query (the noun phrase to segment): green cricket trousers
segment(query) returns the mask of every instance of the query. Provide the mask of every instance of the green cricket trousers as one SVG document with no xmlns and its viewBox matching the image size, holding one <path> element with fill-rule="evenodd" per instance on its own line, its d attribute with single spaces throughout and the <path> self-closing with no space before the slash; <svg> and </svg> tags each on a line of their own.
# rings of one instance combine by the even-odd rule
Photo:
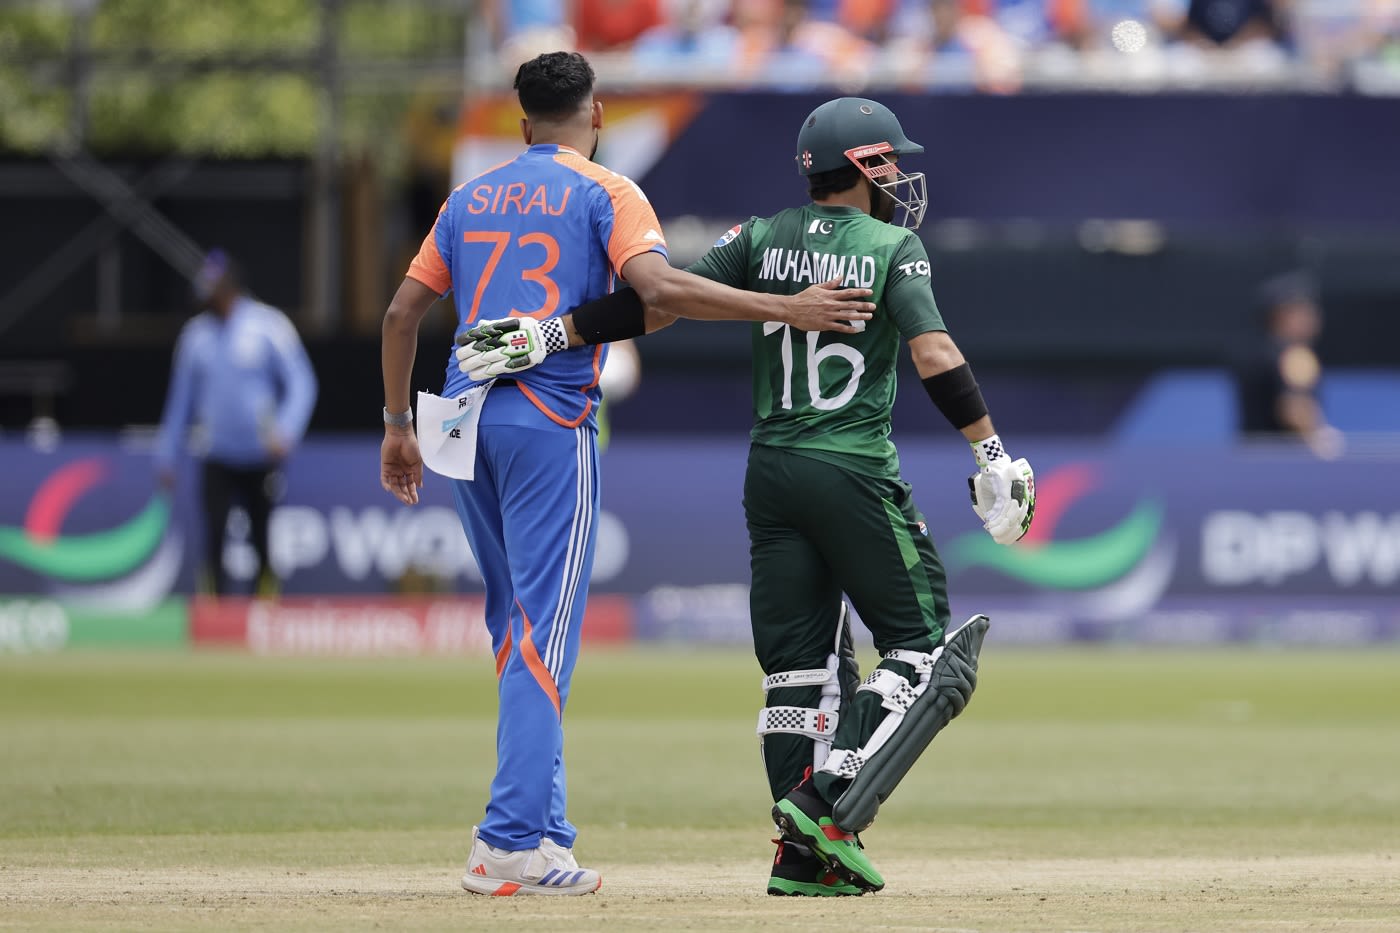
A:
<svg viewBox="0 0 1400 933">
<path fill-rule="evenodd" d="M 842 593 L 848 597 L 881 654 L 894 648 L 932 653 L 950 620 L 944 568 L 906 482 L 866 475 L 786 449 L 753 444 L 750 451 L 744 489 L 744 504 L 751 548 L 751 621 L 755 652 L 764 674 L 823 668 L 836 648 Z M 884 714 L 879 694 L 855 691 L 858 680 L 853 657 L 841 664 L 843 699 L 833 747 L 854 750 L 867 740 Z M 764 737 L 763 758 L 775 801 L 800 782 L 813 760 L 813 740 L 798 734 L 772 733 Z M 817 708 L 821 695 L 821 686 L 778 687 L 768 693 L 767 704 Z M 913 668 L 895 660 L 880 664 L 912 679 Z"/>
</svg>

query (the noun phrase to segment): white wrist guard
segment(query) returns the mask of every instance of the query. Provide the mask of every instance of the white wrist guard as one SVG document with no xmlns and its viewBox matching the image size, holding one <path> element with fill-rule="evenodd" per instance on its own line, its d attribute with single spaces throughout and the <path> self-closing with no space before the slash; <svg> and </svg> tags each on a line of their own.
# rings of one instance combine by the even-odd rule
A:
<svg viewBox="0 0 1400 933">
<path fill-rule="evenodd" d="M 987 468 L 990 463 L 1008 457 L 998 435 L 994 434 L 984 440 L 971 442 L 971 446 L 977 466 L 981 469 Z"/>
</svg>

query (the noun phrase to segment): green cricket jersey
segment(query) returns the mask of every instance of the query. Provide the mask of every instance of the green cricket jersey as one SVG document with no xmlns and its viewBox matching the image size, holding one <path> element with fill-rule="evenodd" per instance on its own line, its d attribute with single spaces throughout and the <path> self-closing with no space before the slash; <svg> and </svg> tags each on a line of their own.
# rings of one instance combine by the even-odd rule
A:
<svg viewBox="0 0 1400 933">
<path fill-rule="evenodd" d="M 876 220 L 855 208 L 813 205 L 787 210 L 768 218 L 755 218 L 730 230 L 688 271 L 739 289 L 793 295 L 814 284 L 841 278 L 846 287 L 870 287 L 877 309 L 861 333 L 808 332 L 771 322 L 753 326 L 753 443 L 787 449 L 861 473 L 886 478 L 899 477 L 898 455 L 889 437 L 896 390 L 896 366 L 903 342 L 925 332 L 946 330 L 932 294 L 929 261 L 921 240 L 911 231 Z"/>
</svg>

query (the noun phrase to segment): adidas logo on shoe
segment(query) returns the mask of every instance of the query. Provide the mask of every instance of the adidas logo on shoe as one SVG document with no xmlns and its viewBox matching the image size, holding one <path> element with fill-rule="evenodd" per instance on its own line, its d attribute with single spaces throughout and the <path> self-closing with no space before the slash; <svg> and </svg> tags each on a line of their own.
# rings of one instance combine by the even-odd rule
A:
<svg viewBox="0 0 1400 933">
<path fill-rule="evenodd" d="M 469 892 L 492 896 L 512 896 L 517 894 L 576 895 L 593 893 L 601 887 L 601 876 L 594 870 L 579 867 L 571 851 L 547 839 L 536 849 L 517 851 L 498 849 L 482 841 L 474 828 L 472 849 L 468 864 L 472 866 L 462 878 L 462 887 Z"/>
</svg>

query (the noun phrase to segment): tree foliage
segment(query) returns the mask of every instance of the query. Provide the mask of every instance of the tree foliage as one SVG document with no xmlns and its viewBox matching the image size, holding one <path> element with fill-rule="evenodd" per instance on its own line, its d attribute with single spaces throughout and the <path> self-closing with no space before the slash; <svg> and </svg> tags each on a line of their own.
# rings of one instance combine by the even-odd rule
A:
<svg viewBox="0 0 1400 933">
<path fill-rule="evenodd" d="M 462 74 L 460 58 L 468 18 L 466 4 L 303 0 L 229 0 L 210 4 L 188 0 L 79 0 L 70 3 L 34 2 L 0 4 L 0 152 L 41 153 L 79 141 L 98 153 L 172 152 L 215 157 L 299 156 L 313 154 L 330 114 L 329 86 L 339 86 L 338 146 L 358 150 L 395 146 L 384 126 L 428 88 L 440 96 L 456 97 Z M 329 15 L 330 46 L 323 45 L 323 19 Z"/>
</svg>

